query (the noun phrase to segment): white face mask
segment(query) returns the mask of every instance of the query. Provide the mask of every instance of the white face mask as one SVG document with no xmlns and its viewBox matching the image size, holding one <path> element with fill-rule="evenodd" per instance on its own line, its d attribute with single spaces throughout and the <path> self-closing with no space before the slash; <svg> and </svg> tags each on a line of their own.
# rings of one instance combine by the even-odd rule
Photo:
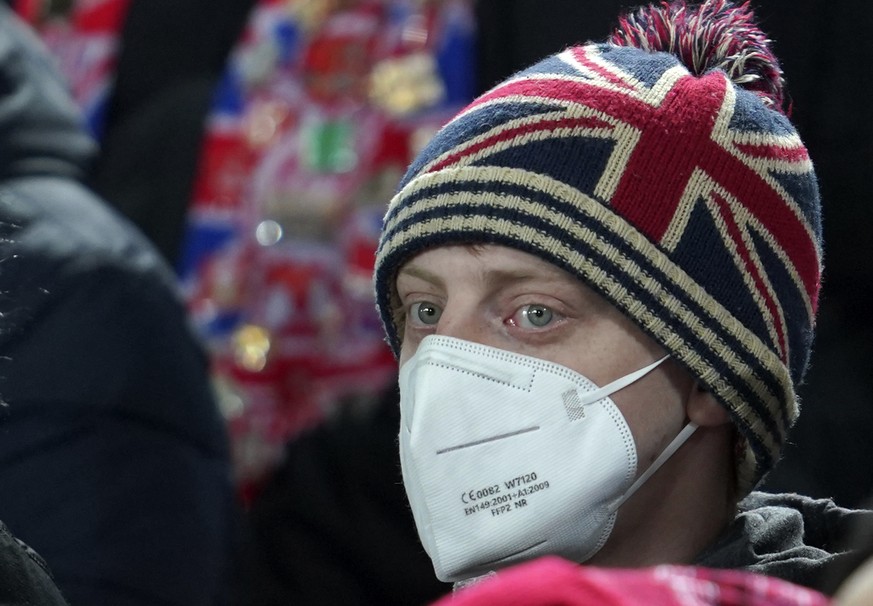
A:
<svg viewBox="0 0 873 606">
<path fill-rule="evenodd" d="M 404 483 L 421 540 L 434 565 L 437 578 L 443 581 L 458 581 L 524 560 L 552 553 L 580 563 L 590 558 L 604 545 L 612 529 L 618 508 L 697 428 L 690 422 L 636 483 L 637 452 L 629 427 L 609 395 L 636 381 L 657 367 L 665 358 L 600 388 L 578 372 L 557 364 L 449 337 L 429 336 L 421 341 L 416 354 L 401 367 L 399 380 L 401 399 L 400 453 Z"/>
</svg>

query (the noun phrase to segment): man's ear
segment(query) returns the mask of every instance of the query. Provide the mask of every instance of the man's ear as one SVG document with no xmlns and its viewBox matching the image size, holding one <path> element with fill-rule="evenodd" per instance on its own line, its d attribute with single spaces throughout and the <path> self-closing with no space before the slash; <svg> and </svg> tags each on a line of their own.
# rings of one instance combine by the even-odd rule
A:
<svg viewBox="0 0 873 606">
<path fill-rule="evenodd" d="M 719 403 L 707 388 L 696 382 L 691 385 L 689 396 L 686 405 L 686 415 L 689 420 L 702 427 L 714 427 L 730 423 L 730 418 L 726 408 Z"/>
</svg>

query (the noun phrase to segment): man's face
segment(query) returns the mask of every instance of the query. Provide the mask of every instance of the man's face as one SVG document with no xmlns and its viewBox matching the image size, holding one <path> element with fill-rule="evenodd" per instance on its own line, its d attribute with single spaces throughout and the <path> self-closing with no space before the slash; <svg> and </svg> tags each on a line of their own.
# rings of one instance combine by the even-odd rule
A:
<svg viewBox="0 0 873 606">
<path fill-rule="evenodd" d="M 405 325 L 400 355 L 401 366 L 413 355 L 422 339 L 429 334 L 446 335 L 561 364 L 582 374 L 601 386 L 651 363 L 665 355 L 665 351 L 608 302 L 567 272 L 530 254 L 498 245 L 475 246 L 449 246 L 433 249 L 417 255 L 399 270 L 397 284 Z M 644 470 L 678 432 L 685 421 L 685 399 L 693 384 L 689 374 L 669 360 L 647 376 L 612 396 L 627 421 L 636 442 L 639 457 L 638 470 Z"/>
</svg>

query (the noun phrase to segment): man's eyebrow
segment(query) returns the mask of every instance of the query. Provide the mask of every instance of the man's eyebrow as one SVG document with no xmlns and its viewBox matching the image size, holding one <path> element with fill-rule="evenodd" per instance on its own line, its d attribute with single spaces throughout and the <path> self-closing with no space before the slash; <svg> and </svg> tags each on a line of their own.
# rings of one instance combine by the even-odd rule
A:
<svg viewBox="0 0 873 606">
<path fill-rule="evenodd" d="M 493 269 L 487 272 L 484 277 L 486 283 L 491 284 L 514 283 L 525 281 L 534 281 L 542 283 L 556 284 L 562 282 L 574 282 L 570 277 L 559 273 L 525 268 L 526 269 Z"/>
<path fill-rule="evenodd" d="M 556 273 L 536 271 L 528 269 L 507 269 L 500 268 L 486 270 L 481 277 L 486 285 L 496 285 L 531 280 L 549 283 L 556 283 L 567 281 L 566 277 Z M 409 264 L 399 270 L 398 277 L 402 275 L 420 279 L 440 287 L 444 286 L 445 282 L 440 276 L 414 264 Z"/>
<path fill-rule="evenodd" d="M 423 268 L 412 264 L 410 264 L 405 266 L 398 271 L 398 278 L 402 276 L 407 276 L 419 279 L 430 283 L 439 287 L 444 287 L 445 285 L 444 281 L 437 275 Z"/>
</svg>

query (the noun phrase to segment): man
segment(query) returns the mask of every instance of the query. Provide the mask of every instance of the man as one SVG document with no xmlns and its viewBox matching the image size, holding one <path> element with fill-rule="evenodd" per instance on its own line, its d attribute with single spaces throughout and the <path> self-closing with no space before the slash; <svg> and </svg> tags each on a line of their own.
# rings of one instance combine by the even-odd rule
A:
<svg viewBox="0 0 873 606">
<path fill-rule="evenodd" d="M 751 492 L 775 463 L 798 411 L 794 390 L 808 362 L 821 274 L 820 202 L 813 167 L 796 131 L 783 111 L 781 71 L 748 7 L 712 0 L 692 8 L 681 2 L 643 9 L 625 19 L 608 44 L 588 44 L 548 58 L 483 94 L 440 131 L 410 167 L 386 213 L 375 275 L 378 303 L 390 342 L 400 360 L 401 417 L 400 444 L 404 481 L 421 538 L 441 580 L 459 581 L 548 553 L 603 566 L 643 566 L 666 562 L 750 569 L 812 586 L 835 557 L 829 539 L 854 515 L 829 502 Z"/>
</svg>

